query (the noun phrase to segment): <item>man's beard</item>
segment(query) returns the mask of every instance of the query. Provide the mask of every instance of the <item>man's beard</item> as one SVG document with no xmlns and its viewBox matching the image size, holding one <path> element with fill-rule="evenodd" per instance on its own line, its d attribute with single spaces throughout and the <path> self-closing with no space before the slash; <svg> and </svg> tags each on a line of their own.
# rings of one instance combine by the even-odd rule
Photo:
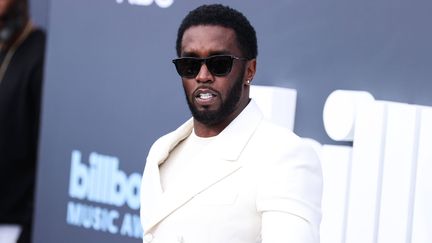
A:
<svg viewBox="0 0 432 243">
<path fill-rule="evenodd" d="M 195 120 L 196 120 L 206 125 L 215 125 L 220 123 L 224 120 L 231 114 L 233 113 L 241 97 L 243 85 L 242 76 L 243 78 L 244 69 L 239 74 L 225 101 L 222 101 L 221 106 L 217 110 L 211 111 L 209 110 L 199 111 L 189 99 L 186 93 L 186 99 L 190 110 Z"/>
</svg>

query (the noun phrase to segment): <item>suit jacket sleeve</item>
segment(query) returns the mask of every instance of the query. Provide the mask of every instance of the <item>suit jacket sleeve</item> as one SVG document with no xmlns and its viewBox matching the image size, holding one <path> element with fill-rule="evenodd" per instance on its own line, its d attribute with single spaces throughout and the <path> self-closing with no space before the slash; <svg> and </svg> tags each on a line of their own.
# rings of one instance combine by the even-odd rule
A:
<svg viewBox="0 0 432 243">
<path fill-rule="evenodd" d="M 274 154 L 269 156 L 268 165 L 259 178 L 258 192 L 256 205 L 258 211 L 262 213 L 262 243 L 272 242 L 303 243 L 314 243 L 319 242 L 319 226 L 321 218 L 320 206 L 321 202 L 322 186 L 322 176 L 319 158 L 314 149 L 303 142 L 299 142 L 293 149 L 286 150 L 283 149 L 279 151 L 287 151 Z"/>
</svg>

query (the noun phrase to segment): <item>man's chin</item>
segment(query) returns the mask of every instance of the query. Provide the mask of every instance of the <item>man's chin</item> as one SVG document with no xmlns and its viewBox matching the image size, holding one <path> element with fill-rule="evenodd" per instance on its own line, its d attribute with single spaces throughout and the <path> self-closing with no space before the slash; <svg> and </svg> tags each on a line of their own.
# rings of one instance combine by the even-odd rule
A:
<svg viewBox="0 0 432 243">
<path fill-rule="evenodd" d="M 212 125 L 216 124 L 220 121 L 221 117 L 221 116 L 218 111 L 199 111 L 195 110 L 192 114 L 195 120 L 196 120 L 201 123 L 208 125 Z"/>
</svg>

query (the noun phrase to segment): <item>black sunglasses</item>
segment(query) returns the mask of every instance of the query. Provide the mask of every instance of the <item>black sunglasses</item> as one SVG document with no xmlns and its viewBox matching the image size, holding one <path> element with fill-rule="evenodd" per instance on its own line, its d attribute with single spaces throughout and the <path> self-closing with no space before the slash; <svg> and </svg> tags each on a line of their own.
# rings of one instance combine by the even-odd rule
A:
<svg viewBox="0 0 432 243">
<path fill-rule="evenodd" d="M 203 62 L 212 75 L 217 76 L 224 76 L 230 73 L 233 63 L 233 59 L 240 60 L 247 60 L 247 58 L 243 58 L 230 55 L 216 55 L 205 58 L 187 57 L 183 57 L 172 60 L 175 65 L 177 71 L 180 76 L 186 78 L 195 78 L 198 74 L 200 70 Z"/>
</svg>

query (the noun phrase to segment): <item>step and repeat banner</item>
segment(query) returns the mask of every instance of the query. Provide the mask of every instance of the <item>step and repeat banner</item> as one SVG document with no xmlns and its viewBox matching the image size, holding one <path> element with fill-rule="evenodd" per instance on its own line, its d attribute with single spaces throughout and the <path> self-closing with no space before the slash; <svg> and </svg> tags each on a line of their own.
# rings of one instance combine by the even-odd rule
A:
<svg viewBox="0 0 432 243">
<path fill-rule="evenodd" d="M 49 2 L 45 0 L 46 9 L 37 8 L 37 14 L 46 13 L 48 17 L 34 16 L 38 19 L 47 20 L 46 28 L 48 33 L 42 121 L 39 155 L 36 214 L 33 241 L 46 243 L 141 242 L 142 232 L 139 219 L 139 187 L 146 156 L 151 145 L 158 137 L 174 129 L 190 117 L 180 80 L 171 61 L 175 56 L 175 44 L 177 28 L 183 18 L 191 9 L 210 1 L 162 0 L 57 0 Z M 320 1 L 239 1 L 217 1 L 241 10 L 256 28 L 259 45 L 258 66 L 254 84 L 295 89 L 297 96 L 294 130 L 300 135 L 328 144 L 345 144 L 331 140 L 325 131 L 322 119 L 324 102 L 334 89 L 367 90 L 378 100 L 390 100 L 415 104 L 432 105 L 430 93 L 432 86 L 431 50 L 432 35 L 429 30 L 431 3 L 396 0 L 373 2 L 336 0 Z"/>
</svg>

